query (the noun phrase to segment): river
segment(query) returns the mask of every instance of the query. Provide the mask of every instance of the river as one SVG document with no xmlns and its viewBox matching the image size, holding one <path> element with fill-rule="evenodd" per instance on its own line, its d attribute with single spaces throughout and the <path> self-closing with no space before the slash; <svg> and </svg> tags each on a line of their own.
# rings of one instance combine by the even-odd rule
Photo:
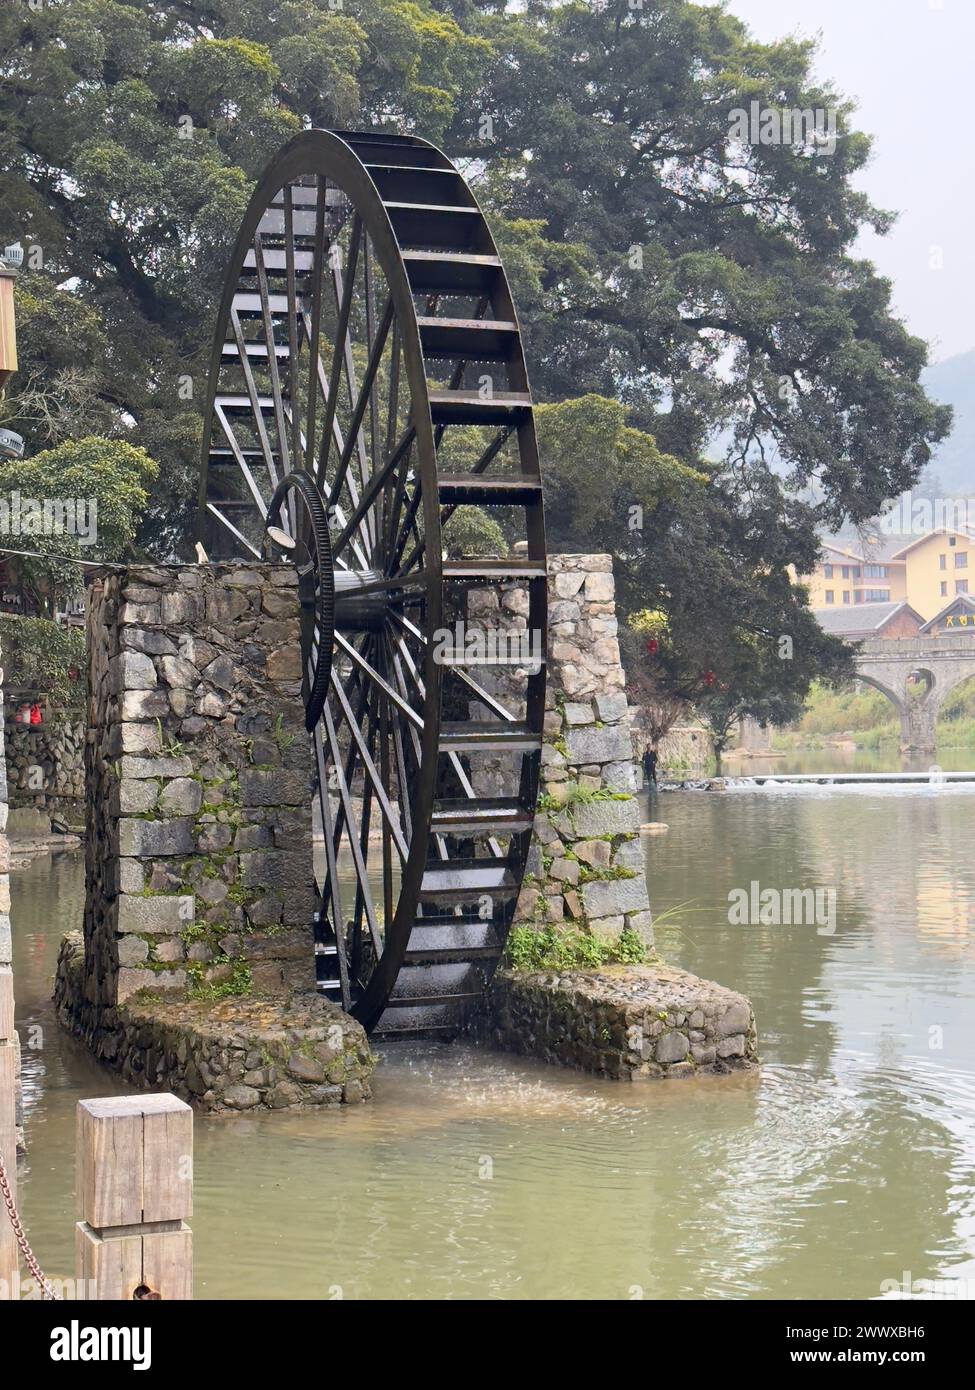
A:
<svg viewBox="0 0 975 1390">
<path fill-rule="evenodd" d="M 644 841 L 661 953 L 669 960 L 746 992 L 757 1009 L 763 1066 L 755 1074 L 633 1086 L 608 1083 L 456 1044 L 392 1045 L 383 1052 L 372 1104 L 323 1113 L 197 1119 L 194 1220 L 197 1298 L 867 1298 L 881 1295 L 885 1281 L 949 1280 L 945 1293 L 975 1292 L 975 857 L 972 853 L 975 785 L 791 788 L 662 793 L 646 811 L 670 831 Z M 82 921 L 83 856 L 41 857 L 12 876 L 18 1024 L 23 1041 L 29 1151 L 20 1198 L 35 1250 L 49 1275 L 70 1276 L 73 1266 L 74 1107 L 78 1098 L 123 1089 L 56 1027 L 49 995 L 59 937 Z M 730 925 L 728 890 L 761 885 L 836 889 L 836 928 Z"/>
</svg>

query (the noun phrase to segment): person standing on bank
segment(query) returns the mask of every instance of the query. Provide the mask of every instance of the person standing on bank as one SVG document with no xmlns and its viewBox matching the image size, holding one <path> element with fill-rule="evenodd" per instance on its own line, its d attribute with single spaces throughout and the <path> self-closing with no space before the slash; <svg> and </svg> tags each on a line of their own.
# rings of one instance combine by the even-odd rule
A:
<svg viewBox="0 0 975 1390">
<path fill-rule="evenodd" d="M 656 787 L 657 783 L 656 769 L 657 763 L 657 754 L 655 749 L 648 746 L 643 755 L 643 765 L 647 787 L 652 786 Z"/>
</svg>

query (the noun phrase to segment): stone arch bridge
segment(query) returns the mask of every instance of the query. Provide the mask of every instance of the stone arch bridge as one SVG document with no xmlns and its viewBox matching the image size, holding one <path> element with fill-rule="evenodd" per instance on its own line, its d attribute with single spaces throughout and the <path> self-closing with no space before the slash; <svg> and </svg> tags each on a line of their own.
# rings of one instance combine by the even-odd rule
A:
<svg viewBox="0 0 975 1390">
<path fill-rule="evenodd" d="M 936 719 L 948 694 L 966 679 L 975 676 L 975 635 L 960 635 L 898 639 L 869 639 L 859 643 L 855 659 L 859 679 L 883 693 L 897 709 L 901 725 L 901 744 L 907 750 L 934 751 Z"/>
</svg>

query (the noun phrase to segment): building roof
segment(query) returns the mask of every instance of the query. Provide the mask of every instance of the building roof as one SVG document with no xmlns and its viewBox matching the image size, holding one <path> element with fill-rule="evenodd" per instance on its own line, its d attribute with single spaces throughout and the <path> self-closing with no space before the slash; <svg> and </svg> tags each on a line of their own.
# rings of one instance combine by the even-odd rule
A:
<svg viewBox="0 0 975 1390">
<path fill-rule="evenodd" d="M 975 597 L 968 594 L 958 594 L 953 597 L 946 606 L 930 620 L 922 625 L 921 632 L 925 633 L 935 630 L 951 613 L 965 613 L 975 616 Z"/>
<path fill-rule="evenodd" d="M 903 610 L 915 618 L 920 628 L 923 619 L 905 600 L 856 604 L 832 605 L 811 610 L 824 630 L 833 635 L 849 638 L 874 635 Z"/>
<path fill-rule="evenodd" d="M 878 534 L 869 536 L 860 541 L 842 541 L 835 538 L 827 537 L 822 540 L 822 549 L 842 556 L 844 560 L 859 564 L 870 563 L 883 563 L 891 559 L 898 552 L 903 549 L 905 537 L 901 535 L 889 535 Z"/>
<path fill-rule="evenodd" d="M 859 551 L 851 548 L 846 543 L 825 539 L 821 542 L 823 553 L 827 552 L 841 556 L 843 560 L 858 563 L 862 562 L 862 556 Z"/>
<path fill-rule="evenodd" d="M 883 563 L 894 559 L 903 548 L 905 538 L 901 535 L 879 535 L 867 538 L 863 544 L 861 553 L 865 563 Z M 905 563 L 902 559 L 899 563 Z"/>
<path fill-rule="evenodd" d="M 975 541 L 975 536 L 970 532 L 947 527 L 937 527 L 921 535 L 916 537 L 898 550 L 894 552 L 891 558 L 895 559 L 906 556 L 908 552 L 917 546 L 939 535 L 956 535 L 969 542 Z"/>
</svg>

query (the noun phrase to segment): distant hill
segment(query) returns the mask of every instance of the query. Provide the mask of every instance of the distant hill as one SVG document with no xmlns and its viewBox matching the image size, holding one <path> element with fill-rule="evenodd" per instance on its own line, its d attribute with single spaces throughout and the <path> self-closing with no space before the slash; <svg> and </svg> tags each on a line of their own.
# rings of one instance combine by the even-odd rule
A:
<svg viewBox="0 0 975 1390">
<path fill-rule="evenodd" d="M 927 368 L 922 375 L 922 384 L 933 398 L 954 408 L 954 422 L 951 434 L 937 450 L 922 478 L 925 492 L 937 491 L 941 495 L 975 496 L 975 348 Z"/>
<path fill-rule="evenodd" d="M 954 407 L 954 422 L 950 435 L 937 450 L 914 490 L 916 494 L 932 497 L 975 496 L 975 348 L 925 369 L 921 378 L 923 386 L 934 400 Z M 717 461 L 723 457 L 732 440 L 732 431 L 717 432 L 712 438 L 706 451 L 707 457 Z M 773 462 L 774 471 L 783 471 Z"/>
</svg>

